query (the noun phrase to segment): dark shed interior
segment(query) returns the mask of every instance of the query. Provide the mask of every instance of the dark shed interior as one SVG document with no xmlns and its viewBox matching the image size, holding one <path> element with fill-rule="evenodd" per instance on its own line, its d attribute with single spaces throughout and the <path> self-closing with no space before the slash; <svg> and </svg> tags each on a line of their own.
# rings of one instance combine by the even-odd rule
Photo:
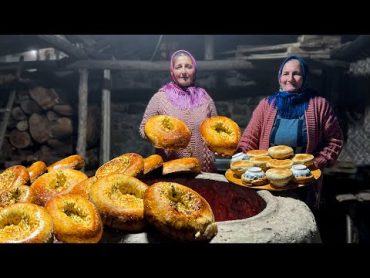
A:
<svg viewBox="0 0 370 278">
<path fill-rule="evenodd" d="M 310 84 L 323 96 L 329 100 L 337 113 L 345 136 L 345 145 L 336 166 L 324 171 L 323 204 L 319 221 L 323 242 L 369 242 L 368 206 L 370 183 L 370 78 L 370 35 L 247 35 L 74 35 L 0 35 L 0 102 L 1 106 L 0 143 L 1 152 L 0 163 L 2 169 L 18 164 L 27 166 L 40 159 L 50 164 L 68 155 L 78 153 L 86 157 L 85 171 L 92 175 L 101 164 L 123 153 L 136 152 L 145 157 L 155 152 L 153 147 L 140 137 L 138 130 L 145 107 L 153 94 L 165 83 L 170 81 L 169 60 L 172 53 L 181 48 L 191 52 L 197 60 L 199 68 L 197 76 L 197 83 L 205 88 L 215 101 L 219 115 L 228 116 L 237 122 L 242 130 L 247 126 L 253 110 L 260 100 L 278 89 L 277 73 L 282 60 L 290 54 L 296 54 L 305 58 L 310 68 Z M 225 171 L 219 158 L 220 174 Z"/>
</svg>

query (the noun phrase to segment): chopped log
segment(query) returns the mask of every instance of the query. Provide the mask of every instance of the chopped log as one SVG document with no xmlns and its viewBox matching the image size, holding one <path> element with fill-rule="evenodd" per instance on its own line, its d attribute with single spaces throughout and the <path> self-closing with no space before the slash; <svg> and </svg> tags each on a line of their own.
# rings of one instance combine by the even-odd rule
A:
<svg viewBox="0 0 370 278">
<path fill-rule="evenodd" d="M 9 142 L 15 147 L 19 149 L 22 149 L 27 147 L 31 145 L 32 141 L 31 142 L 31 138 L 27 132 L 16 130 L 18 129 L 13 129 L 9 134 Z"/>
<path fill-rule="evenodd" d="M 33 139 L 39 143 L 43 143 L 47 141 L 50 137 L 50 122 L 47 118 L 46 116 L 35 113 L 34 112 L 29 119 L 29 127 L 30 133 Z"/>
<path fill-rule="evenodd" d="M 27 117 L 23 110 L 18 106 L 14 106 L 11 112 L 11 114 L 12 118 L 18 121 L 25 120 L 27 119 Z"/>
<path fill-rule="evenodd" d="M 55 111 L 59 114 L 63 115 L 64 116 L 72 116 L 73 114 L 73 109 L 71 105 L 67 104 L 58 104 L 54 106 L 53 109 Z"/>
<path fill-rule="evenodd" d="M 28 130 L 29 124 L 28 126 L 28 121 L 26 120 L 21 120 L 23 121 L 19 121 L 16 126 L 16 128 L 20 131 L 24 131 Z"/>
<path fill-rule="evenodd" d="M 73 153 L 73 145 L 68 143 L 66 143 L 60 140 L 55 138 L 52 138 L 48 140 L 47 143 L 53 150 L 53 151 L 58 153 L 62 155 L 66 155 L 72 153 Z"/>
<path fill-rule="evenodd" d="M 60 118 L 59 118 L 55 121 L 51 122 L 50 130 L 50 134 L 51 138 L 60 138 L 58 139 L 64 138 L 71 135 L 73 132 L 73 125 L 71 119 L 66 117 L 62 117 Z"/>
<path fill-rule="evenodd" d="M 31 96 L 42 109 L 47 110 L 51 108 L 60 102 L 59 96 L 53 88 L 48 89 L 40 86 L 37 86 L 30 91 Z"/>
<path fill-rule="evenodd" d="M 39 113 L 43 110 L 41 108 L 34 100 L 30 99 L 25 99 L 20 102 L 20 105 L 23 111 L 28 115 L 30 115 L 34 113 Z"/>
<path fill-rule="evenodd" d="M 29 99 L 30 99 L 30 96 L 28 90 L 19 90 L 21 91 L 17 91 L 16 100 L 17 103 L 19 103 L 24 100 Z"/>
<path fill-rule="evenodd" d="M 47 117 L 49 121 L 55 121 L 60 117 L 53 111 L 49 110 L 46 114 Z"/>
<path fill-rule="evenodd" d="M 132 70 L 149 71 L 168 71 L 168 61 L 152 61 L 154 62 L 135 60 L 80 60 L 66 66 L 66 68 L 71 69 L 77 69 L 81 68 L 92 69 L 100 69 L 121 70 L 128 71 Z M 214 71 L 237 70 L 242 70 L 255 69 L 252 63 L 248 61 L 230 59 L 228 60 L 217 60 L 207 61 L 201 60 L 196 62 L 200 71 L 208 71 L 206 70 Z"/>
</svg>

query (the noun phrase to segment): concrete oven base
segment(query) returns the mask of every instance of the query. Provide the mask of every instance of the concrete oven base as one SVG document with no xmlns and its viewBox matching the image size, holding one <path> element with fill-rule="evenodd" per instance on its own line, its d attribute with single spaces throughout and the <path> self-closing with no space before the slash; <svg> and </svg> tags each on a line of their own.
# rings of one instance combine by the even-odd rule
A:
<svg viewBox="0 0 370 278">
<path fill-rule="evenodd" d="M 282 197 L 275 197 L 268 191 L 262 190 L 257 193 L 266 201 L 267 205 L 265 209 L 260 213 L 252 217 L 246 219 L 217 222 L 218 226 L 218 234 L 212 239 L 210 243 L 321 243 L 320 237 L 314 217 L 311 211 L 304 202 L 292 198 Z M 132 234 L 115 233 L 114 231 L 105 231 L 106 235 L 101 242 L 136 243 L 159 243 L 172 242 L 164 237 L 155 231 Z"/>
</svg>

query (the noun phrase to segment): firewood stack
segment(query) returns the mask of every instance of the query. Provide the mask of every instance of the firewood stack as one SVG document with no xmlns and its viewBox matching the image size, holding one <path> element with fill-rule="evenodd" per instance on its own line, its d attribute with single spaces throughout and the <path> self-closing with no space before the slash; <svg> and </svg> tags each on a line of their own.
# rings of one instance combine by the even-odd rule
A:
<svg viewBox="0 0 370 278">
<path fill-rule="evenodd" d="M 8 167 L 15 164 L 28 165 L 35 161 L 40 160 L 44 161 L 46 164 L 50 164 L 71 154 L 75 153 L 77 138 L 77 117 L 78 112 L 76 107 L 72 106 L 68 100 L 62 99 L 63 94 L 52 88 L 46 88 L 41 86 L 37 86 L 26 90 L 21 90 L 17 91 L 15 103 L 12 109 L 6 136 L 3 147 L 5 158 L 4 167 Z M 97 164 L 98 158 L 94 158 L 98 152 L 97 147 L 99 136 L 99 126 L 100 120 L 97 118 L 100 114 L 98 107 L 92 106 L 88 112 L 87 145 L 87 161 L 89 161 L 89 156 L 92 156 L 91 161 Z"/>
</svg>

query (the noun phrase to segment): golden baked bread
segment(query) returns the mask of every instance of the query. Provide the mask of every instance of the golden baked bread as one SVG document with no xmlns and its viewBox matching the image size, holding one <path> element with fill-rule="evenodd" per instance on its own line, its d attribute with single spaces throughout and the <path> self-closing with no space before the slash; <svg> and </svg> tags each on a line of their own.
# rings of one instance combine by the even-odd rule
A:
<svg viewBox="0 0 370 278">
<path fill-rule="evenodd" d="M 266 163 L 267 168 L 275 168 L 286 169 L 290 169 L 292 167 L 293 163 L 293 161 L 289 159 L 280 159 L 282 160 L 276 159 L 272 159 Z"/>
<path fill-rule="evenodd" d="M 199 194 L 193 190 L 181 184 L 170 182 L 158 182 L 149 187 L 144 196 L 144 211 L 146 220 L 163 234 L 176 240 L 185 241 L 210 241 L 217 233 L 217 226 L 212 209 L 207 201 Z"/>
<path fill-rule="evenodd" d="M 273 159 L 269 156 L 253 156 L 255 157 L 251 157 L 249 161 L 250 161 L 255 165 L 253 166 L 259 167 L 264 171 L 268 170 L 267 163 Z"/>
<path fill-rule="evenodd" d="M 48 172 L 50 172 L 54 170 L 63 169 L 73 169 L 78 170 L 84 167 L 85 165 L 85 161 L 83 157 L 79 155 L 71 155 L 54 163 L 47 167 Z"/>
<path fill-rule="evenodd" d="M 144 165 L 144 161 L 142 156 L 136 153 L 126 153 L 115 158 L 107 162 L 98 168 L 95 174 L 96 178 L 100 178 L 107 175 L 115 173 L 119 173 L 124 174 L 130 176 L 137 176 L 143 172 Z"/>
<path fill-rule="evenodd" d="M 77 194 L 88 199 L 89 199 L 89 193 L 92 185 L 97 181 L 97 177 L 95 176 L 93 176 L 76 184 L 73 186 L 72 186 L 70 190 L 67 194 L 71 193 L 72 194 Z"/>
<path fill-rule="evenodd" d="M 223 116 L 214 116 L 205 119 L 200 126 L 200 131 L 201 135 L 207 146 L 211 151 L 217 153 L 221 155 L 225 155 L 230 156 L 234 154 L 236 150 L 240 139 L 241 133 L 238 124 L 231 119 L 227 117 Z"/>
<path fill-rule="evenodd" d="M 32 203 L 33 199 L 31 193 L 30 187 L 27 185 L 20 185 L 14 189 L 0 192 L 0 208 L 8 206 L 12 204 L 19 203 Z"/>
<path fill-rule="evenodd" d="M 103 225 L 97 209 L 94 204 L 87 199 L 77 194 L 67 194 L 63 195 L 55 196 L 46 203 L 45 208 L 51 216 L 53 223 L 55 237 L 60 241 L 67 243 L 96 243 L 100 241 L 103 233 Z"/>
<path fill-rule="evenodd" d="M 194 157 L 186 157 L 188 158 L 183 158 L 171 160 L 163 163 L 162 174 L 165 175 L 175 173 L 200 173 L 201 171 L 201 165 L 198 159 Z"/>
<path fill-rule="evenodd" d="M 268 151 L 266 150 L 250 150 L 246 153 L 250 158 L 252 157 L 267 156 L 268 156 Z"/>
<path fill-rule="evenodd" d="M 52 171 L 44 174 L 35 180 L 30 187 L 33 200 L 33 203 L 43 206 L 45 205 L 45 203 L 53 197 L 64 193 L 69 191 L 71 187 L 80 182 L 89 178 L 82 172 L 77 170 L 71 169 L 65 169 L 61 169 Z"/>
<path fill-rule="evenodd" d="M 150 143 L 156 148 L 174 150 L 182 149 L 187 147 L 190 141 L 191 132 L 187 125 L 181 120 L 175 117 L 167 115 L 157 115 L 149 118 L 144 126 L 144 132 Z"/>
<path fill-rule="evenodd" d="M 289 169 L 282 169 L 276 168 L 272 168 L 266 171 L 266 175 L 272 186 L 281 187 L 285 186 L 290 182 L 293 177 L 293 174 L 291 170 Z"/>
<path fill-rule="evenodd" d="M 6 190 L 11 190 L 17 188 L 18 186 L 27 184 L 29 182 L 30 178 L 27 170 L 25 166 L 19 165 L 14 165 L 4 170 L 0 175 L 0 192 Z"/>
<path fill-rule="evenodd" d="M 24 185 L 29 182 L 29 175 L 26 167 L 19 165 L 14 166 L 10 167 L 3 171 L 0 175 L 0 207 L 4 207 L 18 202 L 30 201 L 29 196 L 28 186 Z"/>
<path fill-rule="evenodd" d="M 312 166 L 313 165 L 314 157 L 312 154 L 304 153 L 299 153 L 301 154 L 297 154 L 292 158 L 293 164 L 302 164 L 307 166 L 308 167 Z"/>
<path fill-rule="evenodd" d="M 160 155 L 156 154 L 153 154 L 144 159 L 144 167 L 143 174 L 146 174 L 162 166 L 163 164 L 163 159 Z"/>
<path fill-rule="evenodd" d="M 36 161 L 27 168 L 27 170 L 29 174 L 30 179 L 30 183 L 33 183 L 36 179 L 47 171 L 47 165 L 42 161 Z"/>
<path fill-rule="evenodd" d="M 148 187 L 147 185 L 134 177 L 132 177 L 122 174 L 111 174 L 97 180 L 91 187 L 89 194 L 89 198 L 96 206 L 102 218 L 104 224 L 110 227 L 121 230 L 135 232 L 141 231 L 145 227 L 144 214 L 144 206 L 143 201 L 144 193 Z"/>
<path fill-rule="evenodd" d="M 240 177 L 247 169 L 254 166 L 253 162 L 252 162 L 248 160 L 239 160 L 237 161 L 231 162 L 230 167 L 230 169 L 235 173 L 233 174 L 237 177 Z"/>
<path fill-rule="evenodd" d="M 294 151 L 293 150 L 290 146 L 282 145 L 278 145 L 276 146 L 270 147 L 268 150 L 269 155 L 273 158 L 276 159 L 287 159 L 293 156 L 294 155 Z"/>
<path fill-rule="evenodd" d="M 52 242 L 53 228 L 53 223 L 51 217 L 44 208 L 30 203 L 16 203 L 18 204 L 13 204 L 0 210 L 0 243 L 45 243 Z"/>
</svg>

